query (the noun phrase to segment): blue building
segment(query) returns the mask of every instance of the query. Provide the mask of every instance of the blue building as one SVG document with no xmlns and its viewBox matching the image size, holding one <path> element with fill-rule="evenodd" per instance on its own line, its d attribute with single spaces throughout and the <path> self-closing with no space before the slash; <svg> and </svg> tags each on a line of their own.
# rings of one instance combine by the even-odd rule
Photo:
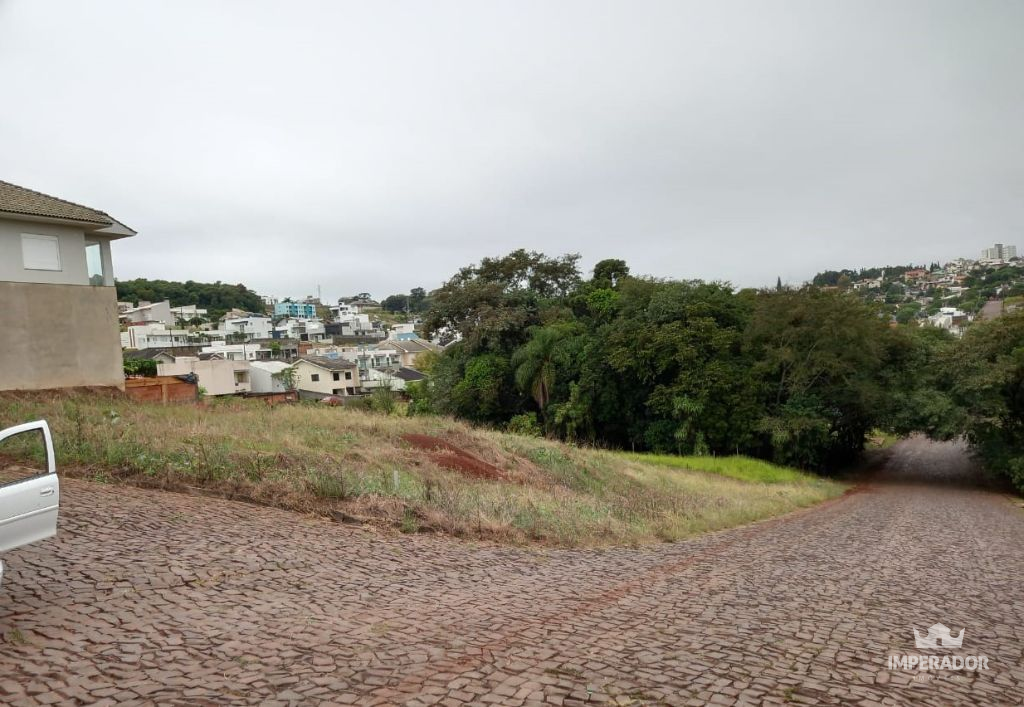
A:
<svg viewBox="0 0 1024 707">
<path fill-rule="evenodd" d="M 316 307 L 312 304 L 308 304 L 292 302 L 279 302 L 274 305 L 274 316 L 288 316 L 300 318 L 316 318 Z"/>
</svg>

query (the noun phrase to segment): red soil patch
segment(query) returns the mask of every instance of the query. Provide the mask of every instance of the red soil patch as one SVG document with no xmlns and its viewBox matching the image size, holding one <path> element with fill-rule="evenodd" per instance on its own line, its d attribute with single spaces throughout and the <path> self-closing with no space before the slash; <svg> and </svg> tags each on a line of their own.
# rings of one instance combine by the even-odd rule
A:
<svg viewBox="0 0 1024 707">
<path fill-rule="evenodd" d="M 441 467 L 461 473 L 468 476 L 496 480 L 504 480 L 508 477 L 503 470 L 474 456 L 458 446 L 439 438 L 422 434 L 407 434 L 402 436 L 403 440 L 418 449 L 426 451 L 428 458 Z"/>
</svg>

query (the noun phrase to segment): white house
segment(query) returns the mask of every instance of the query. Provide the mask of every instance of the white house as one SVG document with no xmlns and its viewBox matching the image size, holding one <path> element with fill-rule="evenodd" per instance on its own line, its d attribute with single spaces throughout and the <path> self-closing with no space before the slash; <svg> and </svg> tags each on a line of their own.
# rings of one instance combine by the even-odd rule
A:
<svg viewBox="0 0 1024 707">
<path fill-rule="evenodd" d="M 0 350 L 0 390 L 23 390 L 88 386 L 124 387 L 117 305 L 112 266 L 111 244 L 114 240 L 134 236 L 136 232 L 101 211 L 9 183 L 0 181 L 0 304 L 0 329 L 6 334 Z"/>
<path fill-rule="evenodd" d="M 250 339 L 261 338 L 271 338 L 274 327 L 270 318 L 265 316 L 255 315 L 251 315 L 243 317 L 237 317 L 225 320 L 222 325 L 221 329 L 229 334 L 241 334 Z"/>
<path fill-rule="evenodd" d="M 290 368 L 290 364 L 280 361 L 252 361 L 250 365 L 251 381 L 251 392 L 258 393 L 285 392 L 289 389 L 280 377 L 282 371 Z"/>
<path fill-rule="evenodd" d="M 212 342 L 210 346 L 202 348 L 200 352 L 200 356 L 216 356 L 223 359 L 242 361 L 267 360 L 272 358 L 272 351 L 259 344 L 248 343 L 230 344 L 219 342 Z"/>
<path fill-rule="evenodd" d="M 185 346 L 195 343 L 198 338 L 195 334 L 183 329 L 169 329 L 162 323 L 130 325 L 120 334 L 121 346 L 127 349 L 139 349 L 176 346 Z"/>
<path fill-rule="evenodd" d="M 168 300 L 154 303 L 141 302 L 135 307 L 125 310 L 121 315 L 121 319 L 128 324 L 137 324 L 160 323 L 170 326 L 176 325 L 176 318 L 173 313 Z"/>
<path fill-rule="evenodd" d="M 205 319 L 208 314 L 208 309 L 200 308 L 196 305 L 185 305 L 170 308 L 171 314 L 175 317 L 176 321 L 190 322 L 197 319 Z"/>
<path fill-rule="evenodd" d="M 300 341 L 324 341 L 327 337 L 323 322 L 317 319 L 300 319 L 288 317 L 280 321 L 274 328 L 275 338 L 285 338 L 296 339 Z"/>
<path fill-rule="evenodd" d="M 942 307 L 936 314 L 928 317 L 926 321 L 929 325 L 948 330 L 955 336 L 959 337 L 962 336 L 971 319 L 970 315 L 954 307 Z"/>
</svg>

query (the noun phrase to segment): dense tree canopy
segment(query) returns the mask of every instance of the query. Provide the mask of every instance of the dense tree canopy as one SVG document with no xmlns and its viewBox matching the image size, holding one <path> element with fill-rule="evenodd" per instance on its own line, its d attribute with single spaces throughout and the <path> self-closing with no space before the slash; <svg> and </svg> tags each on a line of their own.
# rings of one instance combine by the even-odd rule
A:
<svg viewBox="0 0 1024 707">
<path fill-rule="evenodd" d="M 494 425 L 521 424 L 524 415 L 535 415 L 544 433 L 561 438 L 641 450 L 704 454 L 747 453 L 809 468 L 825 468 L 860 451 L 870 429 L 926 424 L 903 408 L 924 401 L 926 382 L 914 368 L 939 344 L 890 326 L 875 307 L 843 292 L 825 292 L 816 288 L 737 291 L 728 284 L 633 277 L 623 260 L 600 261 L 589 280 L 582 277 L 575 254 L 556 258 L 521 250 L 464 268 L 433 295 L 433 304 L 425 319 L 428 330 L 461 336 L 434 365 L 429 392 L 421 394 L 416 410 L 428 409 Z M 941 398 L 924 410 L 951 412 Z"/>
<path fill-rule="evenodd" d="M 134 280 L 116 281 L 117 300 L 134 302 L 143 301 L 158 302 L 169 299 L 171 306 L 195 305 L 209 310 L 211 316 L 218 316 L 233 308 L 255 312 L 263 312 L 265 308 L 261 297 L 242 284 L 232 285 L 219 282 L 213 283 L 199 283 L 192 281 L 180 282 L 139 278 Z"/>
</svg>

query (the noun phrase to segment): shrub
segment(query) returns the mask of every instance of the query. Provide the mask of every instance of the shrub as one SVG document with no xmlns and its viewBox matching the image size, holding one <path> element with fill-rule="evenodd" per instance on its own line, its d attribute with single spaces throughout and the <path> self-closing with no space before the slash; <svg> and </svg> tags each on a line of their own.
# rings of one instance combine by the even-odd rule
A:
<svg viewBox="0 0 1024 707">
<path fill-rule="evenodd" d="M 510 433 L 533 437 L 538 437 L 542 436 L 542 431 L 538 421 L 536 413 L 530 412 L 513 416 L 505 426 L 505 430 Z"/>
</svg>

